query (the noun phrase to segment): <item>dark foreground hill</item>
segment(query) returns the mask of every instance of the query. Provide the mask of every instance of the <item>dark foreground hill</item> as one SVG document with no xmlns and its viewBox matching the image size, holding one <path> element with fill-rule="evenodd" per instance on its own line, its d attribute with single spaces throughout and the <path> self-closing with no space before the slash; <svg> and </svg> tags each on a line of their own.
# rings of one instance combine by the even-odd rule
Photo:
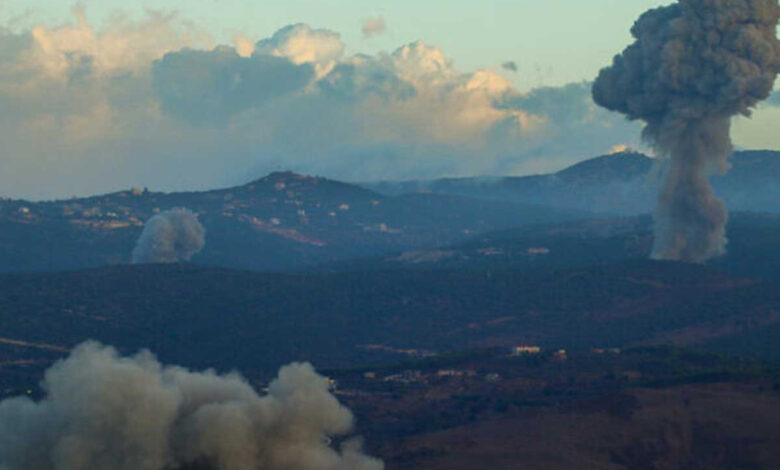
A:
<svg viewBox="0 0 780 470">
<path fill-rule="evenodd" d="M 319 367 L 348 366 L 476 347 L 530 344 L 551 348 L 622 347 L 647 344 L 693 345 L 780 361 L 777 339 L 780 335 L 780 284 L 733 278 L 713 269 L 695 265 L 638 261 L 633 263 L 576 269 L 531 275 L 518 270 L 394 271 L 308 275 L 279 275 L 175 265 L 152 265 L 49 274 L 7 275 L 0 277 L 0 367 L 15 374 L 36 374 L 39 369 L 84 339 L 96 339 L 130 352 L 147 347 L 157 352 L 165 362 L 198 367 L 235 368 L 251 374 L 265 376 L 291 360 L 309 360 Z"/>
<path fill-rule="evenodd" d="M 76 269 L 129 263 L 132 250 L 146 220 L 157 212 L 175 207 L 185 207 L 197 213 L 207 232 L 205 249 L 194 257 L 193 262 L 235 268 L 270 270 L 288 270 L 358 256 L 369 256 L 393 251 L 429 247 L 452 243 L 490 230 L 572 219 L 583 216 L 583 212 L 524 204 L 479 200 L 450 195 L 411 195 L 387 197 L 353 185 L 289 173 L 276 173 L 243 186 L 212 191 L 168 194 L 135 190 L 81 199 L 34 203 L 26 201 L 0 200 L 0 272 Z"/>
<path fill-rule="evenodd" d="M 638 348 L 626 350 L 596 350 L 565 354 L 548 352 L 511 356 L 484 351 L 402 365 L 345 372 L 332 372 L 339 384 L 338 395 L 357 413 L 359 425 L 373 454 L 383 457 L 389 469 L 464 470 L 488 468 L 514 469 L 587 470 L 695 469 L 699 470 L 774 469 L 780 456 L 780 435 L 774 431 L 780 415 L 780 378 L 777 368 L 755 361 L 730 358 L 719 355 L 672 348 Z"/>
<path fill-rule="evenodd" d="M 555 173 L 520 177 L 458 178 L 423 181 L 371 183 L 364 186 L 389 194 L 426 193 L 457 195 L 507 201 L 539 204 L 617 214 L 641 214 L 651 212 L 655 203 L 663 168 L 658 162 L 640 153 L 628 152 L 602 156 L 587 160 Z M 737 151 L 731 158 L 732 170 L 725 176 L 715 175 L 711 179 L 718 196 L 724 199 L 730 210 L 780 212 L 780 151 Z"/>
</svg>

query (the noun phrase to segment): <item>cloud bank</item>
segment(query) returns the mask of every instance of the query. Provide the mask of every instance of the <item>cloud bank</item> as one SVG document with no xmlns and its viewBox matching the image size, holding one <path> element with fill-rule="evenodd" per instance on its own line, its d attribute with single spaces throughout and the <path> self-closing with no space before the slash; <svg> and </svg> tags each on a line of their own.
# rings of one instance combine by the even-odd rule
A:
<svg viewBox="0 0 780 470">
<path fill-rule="evenodd" d="M 47 371 L 42 385 L 46 395 L 39 403 L 23 397 L 0 401 L 0 467 L 4 470 L 173 470 L 191 465 L 216 470 L 382 470 L 382 463 L 363 454 L 356 443 L 348 441 L 338 450 L 329 445 L 331 438 L 344 436 L 352 430 L 353 415 L 329 393 L 327 380 L 316 374 L 310 364 L 296 363 L 281 368 L 278 377 L 271 383 L 265 396 L 259 396 L 246 381 L 236 374 L 221 376 L 212 371 L 192 372 L 180 367 L 161 365 L 148 350 L 131 357 L 122 357 L 112 348 L 88 341 L 75 349 L 68 358 L 56 364 Z"/>
<path fill-rule="evenodd" d="M 137 186 L 163 190 L 203 189 L 242 183 L 274 170 L 285 169 L 355 181 L 485 174 L 519 174 L 556 169 L 624 142 L 638 147 L 639 126 L 593 105 L 585 84 L 521 92 L 497 70 L 460 71 L 440 48 L 418 41 L 378 55 L 347 54 L 338 33 L 301 24 L 287 26 L 265 39 L 236 38 L 235 44 L 215 46 L 208 36 L 180 25 L 174 17 L 156 14 L 136 23 L 119 18 L 97 30 L 78 11 L 75 23 L 26 31 L 0 30 L 0 134 L 3 144 L 0 196 L 43 198 L 90 194 Z"/>
</svg>

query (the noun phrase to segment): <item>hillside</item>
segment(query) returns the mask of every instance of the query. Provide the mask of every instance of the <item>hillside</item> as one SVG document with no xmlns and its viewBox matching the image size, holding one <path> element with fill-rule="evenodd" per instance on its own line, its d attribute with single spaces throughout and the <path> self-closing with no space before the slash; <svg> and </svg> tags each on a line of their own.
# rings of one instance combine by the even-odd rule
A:
<svg viewBox="0 0 780 470">
<path fill-rule="evenodd" d="M 776 424 L 780 402 L 778 370 L 756 361 L 730 358 L 720 355 L 670 348 L 638 348 L 626 350 L 599 350 L 561 354 L 550 351 L 514 356 L 487 351 L 353 372 L 331 372 L 340 385 L 336 393 L 358 413 L 358 421 L 373 454 L 382 456 L 390 469 L 443 469 L 502 468 L 566 470 L 717 469 L 772 469 L 778 458 Z"/>
<path fill-rule="evenodd" d="M 260 377 L 274 372 L 280 364 L 296 360 L 312 360 L 319 368 L 355 365 L 468 348 L 497 345 L 532 344 L 554 348 L 623 347 L 642 344 L 695 345 L 779 360 L 776 338 L 780 331 L 776 307 L 780 302 L 780 288 L 776 283 L 740 280 L 700 265 L 643 262 L 533 274 L 515 270 L 397 271 L 310 275 L 278 275 L 177 265 L 121 267 L 76 272 L 0 276 L 0 323 L 4 325 L 0 340 L 2 371 L 32 375 L 76 344 L 91 337 L 129 352 L 146 346 L 158 352 L 163 361 L 202 368 L 237 369 Z"/>
<path fill-rule="evenodd" d="M 479 235 L 465 242 L 426 250 L 416 250 L 394 253 L 385 256 L 345 261 L 326 265 L 322 268 L 337 271 L 348 270 L 425 269 L 523 269 L 527 270 L 580 267 L 598 264 L 613 263 L 649 257 L 652 245 L 652 220 L 650 216 L 596 218 L 505 230 Z M 733 275 L 755 278 L 780 280 L 780 247 L 777 243 L 777 235 L 780 231 L 780 217 L 776 213 L 731 213 L 727 231 L 728 240 L 727 253 L 723 256 L 712 260 L 707 264 L 721 268 Z"/>
<path fill-rule="evenodd" d="M 470 178 L 443 179 L 430 181 L 368 183 L 364 186 L 386 194 L 403 194 L 419 192 L 437 194 L 450 194 L 496 200 L 538 204 L 625 215 L 650 213 L 655 203 L 663 167 L 647 156 L 632 151 L 593 158 L 552 174 L 516 177 Z M 733 169 L 725 176 L 715 175 L 711 179 L 719 197 L 723 198 L 731 211 L 780 211 L 780 187 L 776 184 L 780 179 L 780 151 L 736 151 L 730 160 Z"/>
<path fill-rule="evenodd" d="M 354 185 L 288 173 L 273 174 L 243 186 L 212 191 L 169 194 L 135 190 L 82 199 L 33 203 L 28 201 L 0 200 L 0 272 L 76 269 L 130 263 L 130 254 L 146 220 L 157 212 L 175 207 L 185 207 L 197 212 L 207 232 L 205 249 L 193 259 L 195 263 L 238 268 L 269 270 L 290 270 L 335 260 L 452 243 L 489 230 L 582 217 L 582 212 L 523 204 L 478 200 L 448 195 L 410 195 L 386 197 Z"/>
</svg>

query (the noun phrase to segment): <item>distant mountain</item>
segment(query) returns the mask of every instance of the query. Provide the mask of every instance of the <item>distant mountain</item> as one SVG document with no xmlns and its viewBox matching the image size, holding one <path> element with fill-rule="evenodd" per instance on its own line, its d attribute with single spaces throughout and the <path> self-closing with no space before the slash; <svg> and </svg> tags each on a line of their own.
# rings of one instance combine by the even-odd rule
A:
<svg viewBox="0 0 780 470">
<path fill-rule="evenodd" d="M 726 202 L 730 210 L 742 210 L 776 212 L 780 212 L 780 152 L 774 151 L 738 151 L 731 160 L 732 167 L 726 176 L 715 175 L 712 179 L 716 191 Z"/>
<path fill-rule="evenodd" d="M 430 181 L 394 182 L 371 183 L 364 186 L 386 194 L 402 194 L 418 192 L 436 194 L 451 194 L 495 200 L 540 204 L 624 215 L 650 213 L 655 203 L 663 168 L 652 159 L 642 154 L 631 152 L 625 152 L 597 157 L 577 164 L 553 174 L 518 177 L 500 177 L 443 179 Z M 718 195 L 725 200 L 730 210 L 780 212 L 780 151 L 737 151 L 731 158 L 732 170 L 725 176 L 714 175 L 712 180 Z"/>
<path fill-rule="evenodd" d="M 343 367 L 478 347 L 532 344 L 550 348 L 582 349 L 657 344 L 705 347 L 780 361 L 776 340 L 780 332 L 780 284 L 732 278 L 719 271 L 696 265 L 640 261 L 629 263 L 531 274 L 524 270 L 379 271 L 313 275 L 272 274 L 177 265 L 126 266 L 76 272 L 0 275 L 0 354 L 2 370 L 31 375 L 84 339 L 98 339 L 130 352 L 147 346 L 158 353 L 164 361 L 196 367 L 236 368 L 250 374 L 268 376 L 281 364 L 294 360 L 311 360 L 319 367 Z"/>
<path fill-rule="evenodd" d="M 197 213 L 207 232 L 205 249 L 192 260 L 196 263 L 239 268 L 280 270 L 297 269 L 321 263 L 358 256 L 369 256 L 392 251 L 436 246 L 466 239 L 475 234 L 502 228 L 564 220 L 586 216 L 582 211 L 544 207 L 536 205 L 472 199 L 455 195 L 408 195 L 388 197 L 358 186 L 325 179 L 280 172 L 239 187 L 202 192 L 176 193 L 156 193 L 137 189 L 88 198 L 46 202 L 0 200 L 0 272 L 72 269 L 129 263 L 132 250 L 146 220 L 157 212 L 175 207 L 185 207 Z"/>
</svg>

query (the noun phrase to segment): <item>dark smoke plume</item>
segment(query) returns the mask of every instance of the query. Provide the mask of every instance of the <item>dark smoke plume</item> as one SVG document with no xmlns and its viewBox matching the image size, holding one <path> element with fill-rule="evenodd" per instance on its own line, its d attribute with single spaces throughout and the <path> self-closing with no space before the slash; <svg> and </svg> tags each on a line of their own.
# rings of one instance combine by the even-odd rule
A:
<svg viewBox="0 0 780 470">
<path fill-rule="evenodd" d="M 603 107 L 623 113 L 631 120 L 643 120 L 646 124 L 643 135 L 661 155 L 670 159 L 656 214 L 654 258 L 702 262 L 725 252 L 727 212 L 723 203 L 715 197 L 707 176 L 713 171 L 727 172 L 727 157 L 733 152 L 729 134 L 731 117 L 739 114 L 748 116 L 752 107 L 770 95 L 776 75 L 780 70 L 780 45 L 776 31 L 780 10 L 777 0 L 681 0 L 676 4 L 647 11 L 637 21 L 631 30 L 636 41 L 614 59 L 612 66 L 602 70 L 593 86 L 593 99 Z"/>
<path fill-rule="evenodd" d="M 205 230 L 198 220 L 198 215 L 185 208 L 174 208 L 151 217 L 146 223 L 133 251 L 132 256 L 133 263 L 174 263 L 189 260 L 195 254 L 201 251 L 205 244 Z"/>
<path fill-rule="evenodd" d="M 56 364 L 46 372 L 43 385 L 46 395 L 42 401 L 35 402 L 26 397 L 0 401 L 0 470 L 171 470 L 189 468 L 222 470 L 382 470 L 382 462 L 362 454 L 356 441 L 347 441 L 338 451 L 329 444 L 332 437 L 343 436 L 351 430 L 352 414 L 329 393 L 327 380 L 315 373 L 310 365 L 297 363 L 283 367 L 264 396 L 259 396 L 246 381 L 236 374 L 221 376 L 209 371 L 197 373 L 178 367 L 161 365 L 150 352 L 142 352 L 132 357 L 122 357 L 112 348 L 89 342 L 77 347 L 68 358 Z"/>
</svg>

